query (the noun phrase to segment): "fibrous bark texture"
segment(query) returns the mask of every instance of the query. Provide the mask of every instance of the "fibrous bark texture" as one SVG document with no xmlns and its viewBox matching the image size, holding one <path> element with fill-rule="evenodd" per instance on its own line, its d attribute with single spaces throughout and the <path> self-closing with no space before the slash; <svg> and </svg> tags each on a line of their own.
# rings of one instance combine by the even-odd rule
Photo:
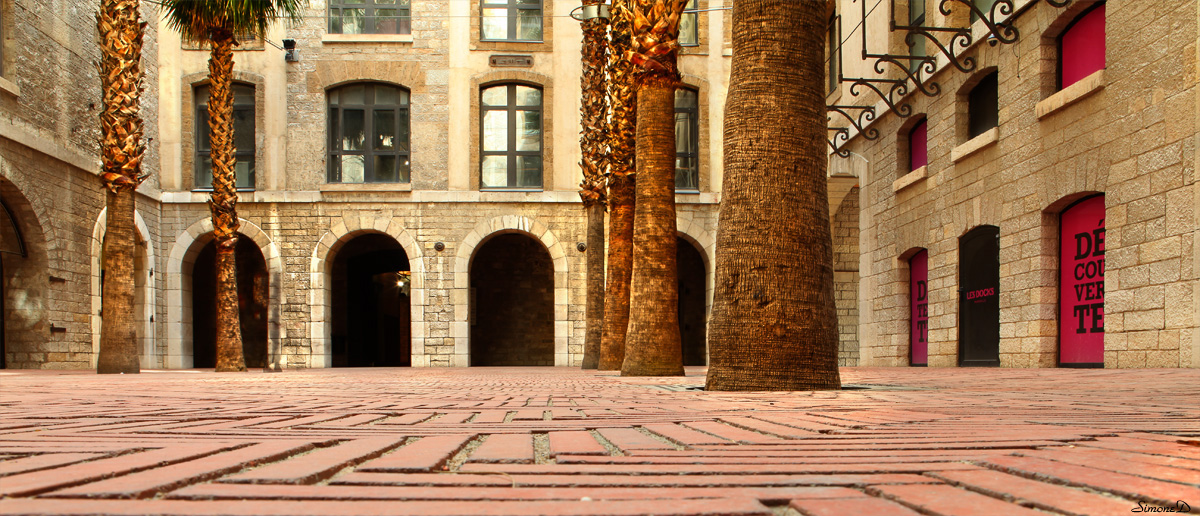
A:
<svg viewBox="0 0 1200 516">
<path fill-rule="evenodd" d="M 733 62 L 725 118 L 725 169 L 716 245 L 714 302 L 709 328 L 710 366 L 707 381 L 708 390 L 794 390 L 839 389 L 840 383 L 837 362 L 838 333 L 833 289 L 832 250 L 827 196 L 825 138 L 826 117 L 823 92 L 823 51 L 824 3 L 789 0 L 737 0 L 733 15 Z"/>
<path fill-rule="evenodd" d="M 213 29 L 211 41 L 211 57 L 209 62 L 210 96 L 208 105 L 213 173 L 213 190 L 210 202 L 217 251 L 216 270 L 217 281 L 216 308 L 217 315 L 216 342 L 217 357 L 216 371 L 246 371 L 242 348 L 236 275 L 235 252 L 239 224 L 236 213 L 236 186 L 232 99 L 233 37 L 229 29 Z"/>
<path fill-rule="evenodd" d="M 608 129 L 609 145 L 609 222 L 607 275 L 601 355 L 598 369 L 603 370 L 620 370 L 624 359 L 626 335 L 629 316 L 629 300 L 632 260 L 633 217 L 635 212 L 635 151 L 637 114 L 633 64 L 625 56 L 632 48 L 632 14 L 628 4 L 631 0 L 614 0 L 611 9 L 611 32 L 608 69 L 611 112 Z"/>
<path fill-rule="evenodd" d="M 587 272 L 586 326 L 583 369 L 594 369 L 599 366 L 604 308 L 604 212 L 607 197 L 606 170 L 607 139 L 606 134 L 607 100 L 605 73 L 607 50 L 606 19 L 594 18 L 583 22 L 583 34 L 582 57 L 583 71 L 581 79 L 582 101 L 582 123 L 581 146 L 583 177 L 580 194 L 587 214 Z M 585 0 L 584 5 L 599 5 L 601 0 Z"/>
<path fill-rule="evenodd" d="M 676 254 L 677 231 L 674 198 L 675 154 L 674 94 L 679 78 L 676 62 L 678 45 L 678 25 L 686 0 L 643 0 L 634 8 L 633 49 L 626 55 L 637 67 L 637 93 L 636 162 L 638 179 L 636 185 L 636 211 L 634 217 L 633 256 L 630 302 L 630 314 L 622 376 L 653 376 L 684 375 L 678 317 L 678 294 Z"/>
<path fill-rule="evenodd" d="M 139 373 L 140 361 L 134 324 L 134 191 L 142 180 L 141 165 L 145 149 L 139 99 L 143 80 L 141 59 L 144 25 L 139 16 L 138 0 L 105 0 L 101 4 L 97 19 L 101 51 L 99 66 L 102 94 L 102 110 L 100 115 L 102 168 L 100 176 L 106 190 L 106 233 L 104 243 L 104 282 L 102 292 L 101 337 L 97 363 L 97 373 Z"/>
</svg>

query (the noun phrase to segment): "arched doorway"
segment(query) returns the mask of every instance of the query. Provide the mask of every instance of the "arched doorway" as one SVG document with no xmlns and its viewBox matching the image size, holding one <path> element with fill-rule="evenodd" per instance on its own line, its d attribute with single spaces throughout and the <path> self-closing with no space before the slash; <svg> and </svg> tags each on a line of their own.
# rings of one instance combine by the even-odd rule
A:
<svg viewBox="0 0 1200 516">
<path fill-rule="evenodd" d="M 365 233 L 346 242 L 334 256 L 331 272 L 331 316 L 332 366 L 337 367 L 390 367 L 411 365 L 411 328 L 410 295 L 412 284 L 408 257 L 401 245 L 388 235 L 377 233 Z"/>
<path fill-rule="evenodd" d="M 554 272 L 550 254 L 539 241 L 523 233 L 509 233 L 491 237 L 477 249 L 470 265 L 470 366 L 554 366 Z"/>
<path fill-rule="evenodd" d="M 268 335 L 267 313 L 268 299 L 268 275 L 265 261 L 261 251 L 253 240 L 240 234 L 235 250 L 235 258 L 243 352 L 246 366 L 250 368 L 267 367 L 268 351 L 267 347 Z M 192 290 L 193 368 L 215 368 L 216 352 L 215 348 L 216 304 L 216 251 L 215 240 L 209 240 L 195 260 L 192 272 Z"/>
<path fill-rule="evenodd" d="M 47 329 L 50 325 L 47 319 L 46 300 L 46 286 L 49 264 L 45 244 L 48 240 L 40 223 L 42 218 L 26 196 L 8 178 L 0 177 L 0 368 L 39 368 L 42 364 L 36 357 L 45 349 Z"/>
<path fill-rule="evenodd" d="M 5 275 L 4 261 L 9 260 L 24 260 L 27 256 L 26 247 L 14 214 L 4 199 L 0 197 L 0 369 L 5 368 L 7 363 L 6 356 L 7 350 L 5 342 L 6 341 L 5 322 L 8 317 L 6 307 L 6 286 L 9 277 Z"/>
<path fill-rule="evenodd" d="M 688 366 L 703 366 L 707 364 L 706 341 L 706 275 L 703 257 L 698 249 L 688 240 L 677 237 L 678 314 L 683 356 L 683 365 Z"/>
<path fill-rule="evenodd" d="M 959 366 L 999 366 L 1000 317 L 999 290 L 999 227 L 986 225 L 973 229 L 960 239 L 959 272 L 960 295 Z"/>
<path fill-rule="evenodd" d="M 1064 367 L 1104 367 L 1104 290 L 1105 258 L 1105 197 L 1101 194 L 1080 200 L 1062 212 L 1060 222 L 1059 366 Z"/>
</svg>

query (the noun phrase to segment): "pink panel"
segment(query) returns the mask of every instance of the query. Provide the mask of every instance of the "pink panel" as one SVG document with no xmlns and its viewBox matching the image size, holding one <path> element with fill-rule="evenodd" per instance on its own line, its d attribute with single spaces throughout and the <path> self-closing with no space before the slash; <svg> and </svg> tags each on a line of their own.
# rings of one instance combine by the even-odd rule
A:
<svg viewBox="0 0 1200 516">
<path fill-rule="evenodd" d="M 1095 196 L 1075 205 L 1063 213 L 1061 218 L 1060 263 L 1060 312 L 1059 316 L 1060 364 L 1104 364 L 1104 338 L 1105 205 L 1103 196 Z"/>
<path fill-rule="evenodd" d="M 910 294 L 911 322 L 910 327 L 911 365 L 927 365 L 928 349 L 928 251 L 922 250 L 910 259 Z"/>
<path fill-rule="evenodd" d="M 1061 86 L 1064 88 L 1105 67 L 1105 6 L 1101 5 L 1078 19 L 1062 37 L 1061 44 L 1062 67 Z"/>
<path fill-rule="evenodd" d="M 910 155 L 910 170 L 914 170 L 927 165 L 928 160 L 927 153 L 927 120 L 923 120 L 913 128 L 909 135 Z"/>
</svg>

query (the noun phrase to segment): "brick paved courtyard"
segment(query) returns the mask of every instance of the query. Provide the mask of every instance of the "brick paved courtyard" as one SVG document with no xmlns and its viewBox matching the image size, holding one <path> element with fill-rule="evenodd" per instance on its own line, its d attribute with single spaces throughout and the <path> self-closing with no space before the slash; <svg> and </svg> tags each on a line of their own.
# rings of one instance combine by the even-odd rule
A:
<svg viewBox="0 0 1200 516">
<path fill-rule="evenodd" d="M 666 514 L 945 515 L 1124 514 L 1151 503 L 1175 507 L 1182 500 L 1200 513 L 1200 370 L 843 369 L 844 392 L 710 393 L 701 391 L 704 369 L 690 367 L 686 378 L 626 379 L 616 375 L 559 368 L 425 369 L 309 370 L 276 373 L 146 372 L 138 376 L 101 377 L 85 372 L 1 372 L 0 385 L 0 514 Z"/>
</svg>

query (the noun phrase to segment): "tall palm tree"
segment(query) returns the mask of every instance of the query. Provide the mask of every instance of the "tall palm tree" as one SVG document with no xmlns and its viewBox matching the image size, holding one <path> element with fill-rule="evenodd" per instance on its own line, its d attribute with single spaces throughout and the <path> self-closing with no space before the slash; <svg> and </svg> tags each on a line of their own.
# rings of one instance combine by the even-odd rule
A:
<svg viewBox="0 0 1200 516">
<path fill-rule="evenodd" d="M 213 190 L 210 202 L 216 249 L 216 327 L 217 371 L 242 371 L 246 369 L 242 348 L 235 267 L 235 250 L 237 241 L 236 188 L 232 96 L 233 47 L 238 44 L 234 34 L 264 37 L 270 23 L 282 17 L 295 21 L 300 18 L 303 0 L 165 0 L 163 4 L 164 14 L 169 24 L 187 40 L 210 46 L 208 111 L 211 136 L 211 157 L 213 169 Z"/>
<path fill-rule="evenodd" d="M 736 0 L 733 13 L 733 61 L 725 118 L 725 171 L 716 243 L 715 292 L 709 328 L 710 364 L 706 387 L 710 390 L 790 390 L 839 389 L 840 383 L 837 361 L 838 332 L 833 292 L 832 249 L 827 195 L 823 69 L 825 2 L 786 0 Z"/>
<path fill-rule="evenodd" d="M 613 0 L 611 10 L 611 23 L 608 71 L 609 81 L 608 86 L 611 109 L 608 132 L 609 157 L 609 234 L 606 290 L 603 319 L 603 330 L 599 366 L 599 370 L 620 370 L 623 364 L 630 305 L 630 286 L 632 270 L 633 221 L 635 210 L 635 133 L 637 120 L 636 89 L 633 78 L 634 66 L 625 56 L 632 48 L 632 11 L 628 5 L 634 0 Z"/>
<path fill-rule="evenodd" d="M 100 115 L 102 168 L 101 179 L 106 189 L 106 235 L 104 241 L 104 283 L 102 289 L 101 341 L 97 362 L 97 373 L 138 373 L 140 368 L 134 323 L 134 248 L 135 206 L 134 191 L 144 178 L 141 174 L 141 163 L 144 154 L 143 123 L 140 117 L 140 95 L 143 78 L 141 59 L 144 25 L 140 17 L 138 0 L 102 0 L 97 18 L 101 55 L 99 64 L 102 94 L 102 110 Z"/>
<path fill-rule="evenodd" d="M 688 0 L 637 0 L 633 10 L 633 49 L 626 55 L 637 67 L 637 109 L 638 115 L 636 156 L 637 174 L 633 245 L 633 260 L 630 301 L 630 314 L 622 376 L 659 376 L 683 374 L 682 353 L 677 311 L 678 299 L 676 252 L 676 217 L 674 201 L 675 154 L 674 93 L 680 78 L 676 65 L 678 48 L 679 21 Z"/>
<path fill-rule="evenodd" d="M 583 21 L 583 72 L 581 80 L 582 96 L 582 126 L 581 145 L 583 176 L 580 193 L 587 215 L 587 268 L 586 333 L 582 368 L 595 370 L 599 365 L 604 308 L 604 215 L 607 193 L 605 172 L 606 164 L 607 94 L 605 90 L 605 68 L 607 57 L 607 24 L 604 18 L 598 17 Z M 602 0 L 584 0 L 583 5 L 588 6 L 600 5 Z"/>
</svg>

